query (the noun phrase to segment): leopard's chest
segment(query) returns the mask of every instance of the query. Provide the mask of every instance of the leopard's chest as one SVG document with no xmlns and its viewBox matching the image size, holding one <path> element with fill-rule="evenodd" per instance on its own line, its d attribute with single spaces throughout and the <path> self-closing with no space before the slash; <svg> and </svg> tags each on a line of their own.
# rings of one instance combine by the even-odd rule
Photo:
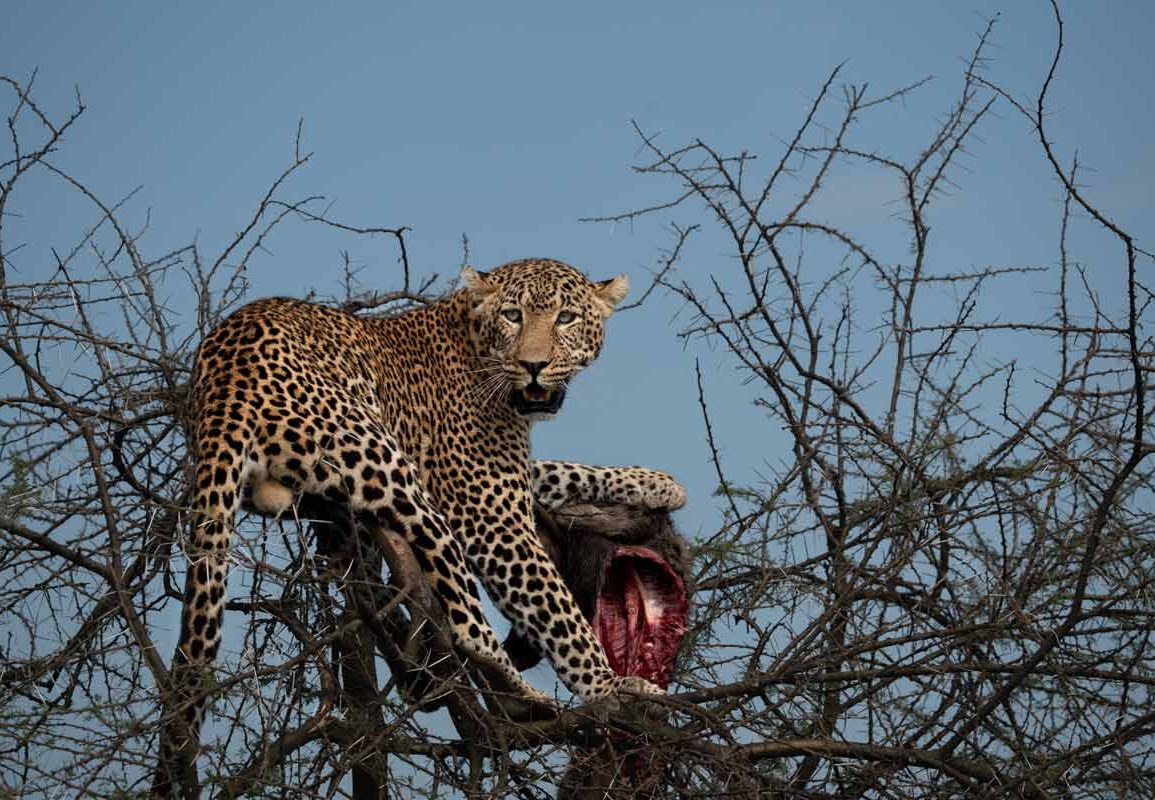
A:
<svg viewBox="0 0 1155 800">
<path fill-rule="evenodd" d="M 468 372 L 441 353 L 439 357 L 427 357 L 418 366 L 413 359 L 398 360 L 383 367 L 379 393 L 383 422 L 417 469 L 423 487 L 456 529 L 478 530 L 500 524 L 510 525 L 517 517 L 525 515 L 529 500 L 529 429 L 504 400 L 486 391 L 487 386 L 468 380 Z"/>
</svg>

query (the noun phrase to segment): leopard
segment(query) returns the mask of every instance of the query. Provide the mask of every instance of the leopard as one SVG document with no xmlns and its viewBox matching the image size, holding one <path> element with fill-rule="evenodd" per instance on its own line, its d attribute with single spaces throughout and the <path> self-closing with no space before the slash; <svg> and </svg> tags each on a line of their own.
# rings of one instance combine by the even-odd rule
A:
<svg viewBox="0 0 1155 800">
<path fill-rule="evenodd" d="M 663 691 L 641 678 L 615 675 L 598 640 L 535 533 L 534 502 L 552 509 L 575 503 L 618 503 L 671 511 L 686 503 L 686 490 L 671 474 L 638 466 L 598 466 L 530 458 L 530 429 L 536 423 L 559 414 L 571 380 L 602 352 L 606 321 L 629 291 L 627 275 L 594 282 L 571 264 L 538 257 L 511 262 L 485 272 L 464 266 L 456 291 L 393 316 L 356 315 L 328 305 L 282 297 L 261 299 L 239 308 L 207 334 L 197 350 L 189 389 L 187 432 L 191 456 L 190 525 L 183 545 L 187 566 L 178 640 L 171 668 L 177 701 L 174 723 L 162 734 L 161 753 L 196 750 L 207 694 L 196 689 L 220 651 L 234 522 L 242 509 L 273 517 L 289 513 L 303 496 L 323 498 L 403 535 L 444 612 L 453 646 L 496 669 L 522 696 L 548 700 L 518 672 L 485 616 L 477 580 L 516 631 L 548 658 L 561 682 L 583 703 L 627 701 Z"/>
</svg>

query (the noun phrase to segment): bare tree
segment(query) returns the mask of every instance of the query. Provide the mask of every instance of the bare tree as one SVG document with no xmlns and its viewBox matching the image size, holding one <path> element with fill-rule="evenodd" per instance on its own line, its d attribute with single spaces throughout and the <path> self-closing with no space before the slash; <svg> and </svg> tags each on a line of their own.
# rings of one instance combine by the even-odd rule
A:
<svg viewBox="0 0 1155 800">
<path fill-rule="evenodd" d="M 855 143 L 861 119 L 918 91 L 920 83 L 877 96 L 830 75 L 799 128 L 767 169 L 746 152 L 727 156 L 702 140 L 671 149 L 638 129 L 649 158 L 637 171 L 673 180 L 673 199 L 614 221 L 702 206 L 728 245 L 733 265 L 693 280 L 662 273 L 661 282 L 683 299 L 695 319 L 683 335 L 719 343 L 745 372 L 769 421 L 788 433 L 793 451 L 761 482 L 727 473 L 712 428 L 708 397 L 699 372 L 701 408 L 724 504 L 725 524 L 700 549 L 698 640 L 689 657 L 680 701 L 696 704 L 683 725 L 677 771 L 680 786 L 756 792 L 770 787 L 786 796 L 1148 796 L 1153 790 L 1152 647 L 1151 428 L 1147 390 L 1153 345 L 1145 329 L 1152 297 L 1138 266 L 1152 259 L 1080 186 L 1078 159 L 1062 160 L 1049 137 L 1047 99 L 1063 53 L 1063 26 L 1057 5 L 1055 58 L 1035 99 L 1020 100 L 983 76 L 992 19 L 964 71 L 957 101 L 915 157 L 903 160 Z M 1050 267 L 942 270 L 929 220 L 963 156 L 996 105 L 1025 119 L 1064 196 Z M 812 212 L 833 174 L 846 164 L 892 176 L 902 195 L 894 220 L 905 232 L 910 259 L 888 265 L 868 244 Z M 1021 285 L 1027 275 L 1050 291 L 1054 305 L 1042 318 L 994 319 L 984 312 L 984 293 Z M 1086 267 L 1068 253 L 1075 225 L 1102 229 L 1113 243 Z M 946 319 L 923 297 L 946 286 L 958 299 Z M 1022 364 L 1015 356 L 1042 349 L 1055 354 L 1049 363 Z M 674 226 L 676 256 L 698 230 Z M 731 618 L 745 629 L 737 645 Z"/>
<path fill-rule="evenodd" d="M 694 546 L 695 615 L 671 694 L 658 714 L 574 708 L 530 719 L 496 705 L 437 639 L 436 613 L 397 547 L 363 553 L 358 573 L 333 579 L 324 525 L 251 519 L 234 554 L 247 583 L 228 605 L 234 652 L 216 666 L 202 785 L 212 795 L 550 797 L 571 753 L 602 794 L 695 797 L 1147 797 L 1155 793 L 1155 593 L 1149 398 L 1151 289 L 1143 277 L 1153 258 L 1082 186 L 1079 160 L 1053 145 L 1047 104 L 1063 53 L 1063 21 L 1055 5 L 1055 57 L 1034 98 L 1021 99 L 987 77 L 988 25 L 962 73 L 958 95 L 913 157 L 901 158 L 859 141 L 862 121 L 921 90 L 923 82 L 875 95 L 831 72 L 798 127 L 769 162 L 697 141 L 670 148 L 638 127 L 647 158 L 637 171 L 672 182 L 669 198 L 612 219 L 675 218 L 654 284 L 682 299 L 692 318 L 682 335 L 711 342 L 742 370 L 770 429 L 785 431 L 792 449 L 759 476 L 731 474 L 713 421 L 708 383 L 698 379 L 702 418 L 718 478 L 719 528 Z M 10 151 L 0 165 L 0 296 L 4 314 L 0 472 L 0 658 L 0 786 L 8 793 L 125 796 L 147 791 L 168 671 L 163 659 L 179 593 L 173 576 L 185 491 L 181 401 L 192 345 L 244 294 L 244 267 L 278 223 L 331 224 L 312 199 L 283 201 L 288 182 L 309 159 L 299 150 L 232 244 L 210 261 L 192 245 L 152 258 L 139 253 L 140 226 L 127 224 L 132 196 L 110 205 L 54 165 L 52 154 L 84 107 L 54 121 L 34 102 L 29 85 L 8 79 Z M 967 272 L 942 266 L 930 222 L 970 146 L 1001 109 L 1004 124 L 1025 120 L 1033 138 L 1024 153 L 1050 168 L 1061 194 L 1055 241 L 1040 246 L 1037 266 L 996 265 Z M 92 202 L 95 222 L 55 257 L 53 277 L 21 284 L 6 226 L 17 187 L 34 175 L 57 179 Z M 891 176 L 902 195 L 892 222 L 909 249 L 896 264 L 820 212 L 826 186 L 847 165 Z M 421 301 L 432 286 L 410 286 L 403 229 L 345 227 L 349 236 L 387 236 L 400 248 L 401 290 L 367 299 L 345 298 L 353 311 Z M 993 318 L 986 298 L 1025 282 L 1048 289 L 1053 306 L 1038 317 Z M 580 764 L 625 764 L 607 749 L 649 759 L 646 786 Z M 730 259 L 706 270 L 689 256 L 697 240 L 725 244 Z M 178 317 L 165 294 L 183 280 L 196 298 L 196 321 Z M 1086 230 L 1107 243 L 1082 262 L 1072 249 Z M 945 289 L 958 298 L 950 315 L 926 298 Z M 379 681 L 374 648 L 392 669 Z M 409 636 L 427 614 L 426 637 Z M 1023 364 L 1022 352 L 1052 354 Z M 440 717 L 419 710 L 445 703 Z"/>
</svg>

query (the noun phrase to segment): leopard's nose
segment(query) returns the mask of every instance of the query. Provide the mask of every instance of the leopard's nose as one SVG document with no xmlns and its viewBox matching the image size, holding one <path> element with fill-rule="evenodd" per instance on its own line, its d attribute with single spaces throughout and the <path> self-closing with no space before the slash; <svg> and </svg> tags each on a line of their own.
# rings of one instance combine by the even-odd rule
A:
<svg viewBox="0 0 1155 800">
<path fill-rule="evenodd" d="M 547 366 L 549 362 L 540 362 L 520 361 L 519 363 L 524 367 L 531 377 L 531 381 L 536 381 L 540 372 Z"/>
</svg>

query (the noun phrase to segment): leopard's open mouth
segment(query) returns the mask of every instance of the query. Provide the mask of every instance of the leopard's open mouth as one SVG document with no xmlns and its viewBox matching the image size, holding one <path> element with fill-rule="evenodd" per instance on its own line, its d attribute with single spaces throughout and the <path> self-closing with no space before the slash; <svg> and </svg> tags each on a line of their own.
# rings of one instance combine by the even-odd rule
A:
<svg viewBox="0 0 1155 800">
<path fill-rule="evenodd" d="M 548 389 L 535 382 L 521 389 L 515 388 L 511 390 L 510 401 L 514 409 L 522 415 L 541 414 L 556 414 L 561 406 L 565 396 L 565 388 Z"/>
</svg>

